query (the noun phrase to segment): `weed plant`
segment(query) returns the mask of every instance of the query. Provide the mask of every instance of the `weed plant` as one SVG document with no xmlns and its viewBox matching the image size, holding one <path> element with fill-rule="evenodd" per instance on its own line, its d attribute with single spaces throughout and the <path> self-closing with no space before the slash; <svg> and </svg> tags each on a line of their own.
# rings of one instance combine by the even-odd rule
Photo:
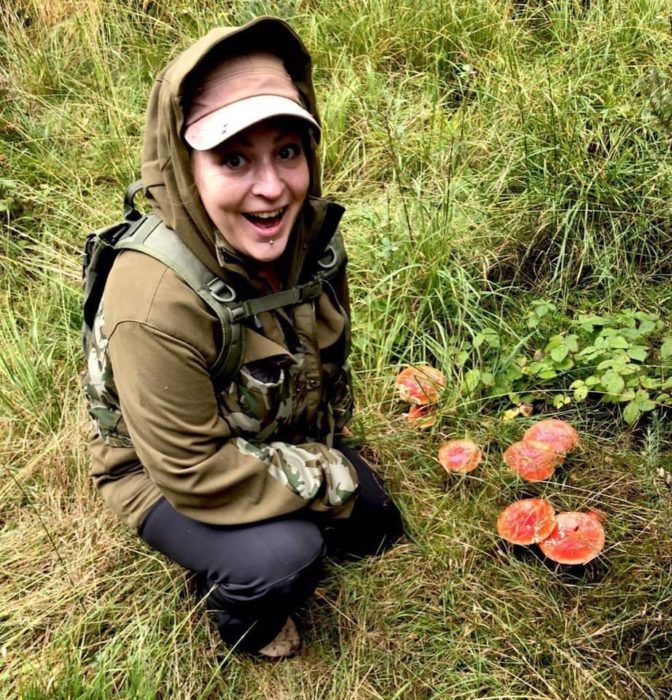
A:
<svg viewBox="0 0 672 700">
<path fill-rule="evenodd" d="M 0 696 L 33 700 L 83 698 L 473 699 L 667 699 L 672 689 L 672 455 L 669 404 L 672 242 L 669 92 L 672 38 L 665 0 L 429 0 L 422 2 L 324 0 L 171 0 L 17 0 L 0 11 Z M 239 24 L 263 13 L 284 17 L 294 25 L 313 53 L 324 128 L 324 190 L 349 208 L 343 225 L 350 256 L 357 414 L 353 428 L 389 485 L 408 525 L 404 542 L 382 558 L 350 563 L 330 560 L 322 585 L 300 616 L 307 648 L 292 662 L 264 665 L 225 649 L 185 590 L 182 572 L 148 548 L 104 507 L 90 485 L 86 444 L 89 426 L 79 389 L 80 357 L 79 249 L 87 232 L 120 218 L 123 189 L 138 177 L 144 108 L 153 77 L 170 56 L 215 25 Z M 525 495 L 549 497 L 559 510 L 599 509 L 606 514 L 607 548 L 601 557 L 583 570 L 550 567 L 534 550 L 506 549 L 493 528 L 500 508 Z M 644 314 L 657 320 L 629 359 L 658 391 L 636 416 L 615 411 L 630 374 L 600 386 L 604 373 L 584 357 L 570 369 L 572 320 L 598 315 L 612 322 Z M 548 483 L 524 485 L 503 469 L 500 451 L 537 418 L 505 420 L 521 387 L 536 411 L 571 419 L 582 435 L 582 447 Z M 393 378 L 402 365 L 423 362 L 442 368 L 449 380 L 431 431 L 409 427 L 393 394 Z M 446 481 L 434 457 L 441 439 L 468 435 L 485 445 L 485 465 L 471 475 Z M 538 365 L 522 381 L 512 369 L 521 354 Z"/>
</svg>

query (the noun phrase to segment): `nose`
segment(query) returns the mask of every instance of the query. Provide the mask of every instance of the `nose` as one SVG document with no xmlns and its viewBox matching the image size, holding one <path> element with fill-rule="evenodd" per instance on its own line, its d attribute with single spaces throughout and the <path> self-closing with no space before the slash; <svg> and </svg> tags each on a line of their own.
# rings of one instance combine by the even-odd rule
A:
<svg viewBox="0 0 672 700">
<path fill-rule="evenodd" d="M 256 195 L 268 200 L 275 200 L 284 192 L 285 185 L 279 173 L 275 163 L 271 161 L 265 161 L 259 165 L 256 174 L 255 181 L 252 188 L 252 193 Z"/>
</svg>

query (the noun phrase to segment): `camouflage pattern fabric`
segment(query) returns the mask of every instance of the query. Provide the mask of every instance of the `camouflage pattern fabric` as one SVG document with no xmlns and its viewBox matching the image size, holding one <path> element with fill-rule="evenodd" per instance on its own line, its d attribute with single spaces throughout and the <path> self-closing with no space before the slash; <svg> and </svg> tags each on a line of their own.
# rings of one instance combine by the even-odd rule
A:
<svg viewBox="0 0 672 700">
<path fill-rule="evenodd" d="M 85 356 L 87 360 L 87 369 L 83 378 L 84 391 L 88 401 L 89 414 L 93 423 L 93 429 L 112 447 L 132 447 L 132 441 L 125 428 L 114 385 L 112 369 L 107 352 L 108 340 L 104 332 L 104 311 L 101 303 L 94 320 L 92 331 L 86 331 L 83 339 Z"/>
<path fill-rule="evenodd" d="M 326 506 L 340 506 L 346 503 L 355 492 L 357 487 L 352 475 L 349 465 L 340 452 L 336 449 L 312 445 L 308 448 L 281 442 L 274 442 L 259 447 L 238 437 L 233 441 L 241 452 L 257 458 L 266 463 L 270 474 L 304 500 L 311 501 L 322 491 L 322 500 Z"/>
</svg>

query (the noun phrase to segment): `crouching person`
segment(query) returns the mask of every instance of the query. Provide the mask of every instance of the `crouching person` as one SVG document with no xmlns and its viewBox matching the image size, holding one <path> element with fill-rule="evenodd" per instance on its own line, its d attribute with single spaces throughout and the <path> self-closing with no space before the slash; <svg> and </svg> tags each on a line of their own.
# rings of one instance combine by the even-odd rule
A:
<svg viewBox="0 0 672 700">
<path fill-rule="evenodd" d="M 356 557 L 383 551 L 401 535 L 401 517 L 378 478 L 361 456 L 338 440 L 352 413 L 347 359 L 350 346 L 345 252 L 338 228 L 343 209 L 321 198 L 316 148 L 321 136 L 308 52 L 292 29 L 280 19 L 262 18 L 239 28 L 215 29 L 180 54 L 160 72 L 149 98 L 142 163 L 142 187 L 153 211 L 144 218 L 132 209 L 128 227 L 110 238 L 115 254 L 99 302 L 85 304 L 86 391 L 95 432 L 90 444 L 94 480 L 105 502 L 128 522 L 148 544 L 194 574 L 199 595 L 205 596 L 223 640 L 238 648 L 274 658 L 292 655 L 299 649 L 299 634 L 291 614 L 314 591 L 327 546 Z"/>
</svg>

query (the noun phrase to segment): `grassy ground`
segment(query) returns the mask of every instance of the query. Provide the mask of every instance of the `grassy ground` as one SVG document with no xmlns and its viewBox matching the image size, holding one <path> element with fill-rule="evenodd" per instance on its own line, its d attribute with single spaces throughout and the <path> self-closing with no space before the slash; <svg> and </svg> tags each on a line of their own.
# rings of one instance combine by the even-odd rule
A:
<svg viewBox="0 0 672 700">
<path fill-rule="evenodd" d="M 672 179 L 669 102 L 672 37 L 665 0 L 428 0 L 422 3 L 358 0 L 211 1 L 87 0 L 18 1 L 1 13 L 0 53 L 0 695 L 10 698 L 260 698 L 361 699 L 668 698 L 672 690 L 672 496 L 665 477 L 672 471 L 672 428 L 664 385 L 672 373 L 661 344 L 672 322 Z M 85 441 L 89 425 L 79 391 L 79 251 L 85 233 L 120 217 L 122 188 L 138 176 L 144 105 L 153 76 L 170 55 L 216 24 L 236 24 L 266 12 L 290 19 L 313 53 L 325 127 L 324 190 L 349 206 L 344 226 L 351 256 L 358 411 L 354 429 L 366 441 L 407 520 L 408 537 L 381 560 L 328 564 L 329 574 L 301 615 L 306 647 L 300 658 L 281 664 L 261 664 L 227 652 L 186 595 L 181 571 L 150 551 L 103 507 L 89 483 Z M 577 403 L 570 384 L 599 372 L 584 362 L 516 374 L 515 363 L 543 361 L 550 336 L 566 338 L 581 313 L 599 313 L 620 333 L 615 314 L 625 311 L 654 313 L 658 325 L 642 340 L 648 351 L 635 368 L 652 402 L 631 425 L 621 415 L 625 390 L 593 392 Z M 508 550 L 493 529 L 499 509 L 524 494 L 545 494 L 562 510 L 600 509 L 606 514 L 607 550 L 581 571 L 551 567 L 530 551 Z M 583 444 L 551 482 L 524 486 L 502 468 L 501 448 L 519 437 L 534 418 L 503 419 L 513 401 L 532 400 L 536 414 L 553 413 L 574 421 Z M 428 431 L 410 430 L 393 395 L 392 379 L 402 364 L 426 360 L 450 377 L 435 427 Z M 434 458 L 443 438 L 468 434 L 486 446 L 486 464 L 472 475 L 447 482 Z"/>
</svg>

